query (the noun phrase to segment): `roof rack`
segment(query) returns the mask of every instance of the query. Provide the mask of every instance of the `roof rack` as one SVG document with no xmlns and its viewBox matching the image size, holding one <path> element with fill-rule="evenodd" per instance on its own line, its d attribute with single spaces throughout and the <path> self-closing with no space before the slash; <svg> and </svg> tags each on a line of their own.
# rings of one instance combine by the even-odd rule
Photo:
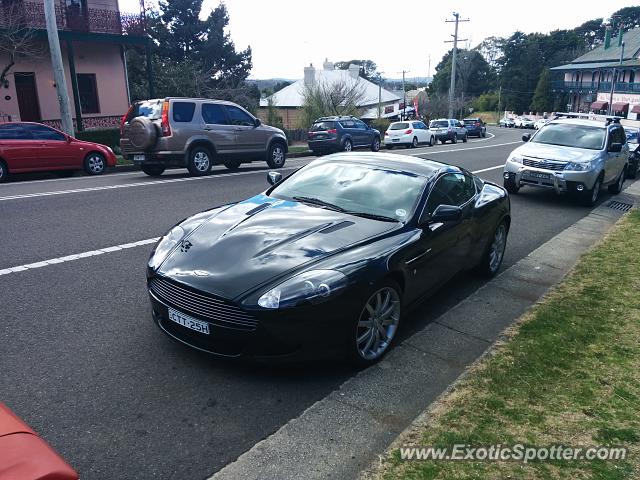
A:
<svg viewBox="0 0 640 480">
<path fill-rule="evenodd" d="M 605 121 L 607 125 L 614 123 L 620 124 L 620 120 L 626 117 L 618 116 L 606 115 L 590 113 L 568 112 L 556 112 L 553 120 L 561 118 L 575 118 L 593 120 L 598 120 Z"/>
</svg>

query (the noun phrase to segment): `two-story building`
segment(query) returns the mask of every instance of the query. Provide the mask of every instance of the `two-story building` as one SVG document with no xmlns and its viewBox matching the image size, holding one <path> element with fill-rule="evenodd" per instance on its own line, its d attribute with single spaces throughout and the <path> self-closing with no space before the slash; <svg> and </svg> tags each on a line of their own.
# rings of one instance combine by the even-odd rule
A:
<svg viewBox="0 0 640 480">
<path fill-rule="evenodd" d="M 612 38 L 611 28 L 606 29 L 604 43 L 566 65 L 554 67 L 551 71 L 562 73 L 565 79 L 553 81 L 552 86 L 554 92 L 568 94 L 570 110 L 577 111 L 620 115 L 631 119 L 640 119 L 640 27 L 624 33 L 621 28 L 617 36 Z"/>
<path fill-rule="evenodd" d="M 76 129 L 108 127 L 116 126 L 129 105 L 128 85 L 124 46 L 128 44 L 146 45 L 147 40 L 144 34 L 144 14 L 125 14 L 119 11 L 118 0 L 56 0 L 56 18 L 70 100 Z M 4 30 L 7 42 L 7 32 L 12 32 L 13 38 L 26 38 L 30 44 L 28 56 L 18 50 L 13 62 L 0 85 L 0 121 L 15 120 L 43 122 L 60 127 L 60 111 L 47 37 L 44 9 L 44 0 L 0 0 L 0 40 Z M 0 73 L 11 63 L 9 54 L 0 49 Z"/>
</svg>

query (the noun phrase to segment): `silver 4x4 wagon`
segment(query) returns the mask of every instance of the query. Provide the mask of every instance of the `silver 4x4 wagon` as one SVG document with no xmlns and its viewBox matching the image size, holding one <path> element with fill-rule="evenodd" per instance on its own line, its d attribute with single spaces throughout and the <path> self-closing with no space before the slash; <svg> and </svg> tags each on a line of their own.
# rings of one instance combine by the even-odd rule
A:
<svg viewBox="0 0 640 480">
<path fill-rule="evenodd" d="M 586 205 L 592 206 L 596 203 L 602 186 L 607 185 L 610 192 L 615 194 L 621 191 L 625 178 L 629 155 L 629 149 L 624 131 L 618 119 L 561 118 L 552 121 L 540 128 L 533 136 L 526 134 L 522 137 L 526 143 L 513 151 L 508 158 L 504 168 L 504 185 L 508 192 L 514 194 L 524 185 L 553 189 L 558 193 L 568 193 L 578 195 Z"/>
<path fill-rule="evenodd" d="M 132 160 L 141 167 L 146 174 L 154 176 L 161 175 L 167 166 L 185 166 L 193 176 L 208 175 L 213 164 L 223 163 L 228 169 L 237 169 L 241 163 L 265 159 L 270 168 L 279 168 L 284 165 L 288 149 L 286 137 L 283 131 L 277 128 L 261 124 L 260 120 L 241 107 L 231 102 L 196 98 L 172 98 L 139 101 L 132 105 L 122 121 L 120 144 L 124 158 Z"/>
</svg>

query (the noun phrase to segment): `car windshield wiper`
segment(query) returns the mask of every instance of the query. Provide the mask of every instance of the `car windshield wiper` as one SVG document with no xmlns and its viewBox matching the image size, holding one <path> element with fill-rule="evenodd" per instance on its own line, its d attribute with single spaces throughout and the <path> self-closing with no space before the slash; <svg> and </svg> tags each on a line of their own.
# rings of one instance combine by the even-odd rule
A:
<svg viewBox="0 0 640 480">
<path fill-rule="evenodd" d="M 399 222 L 399 220 L 395 218 L 387 216 L 371 213 L 345 210 L 342 212 L 356 216 L 377 220 L 389 222 Z"/>
<path fill-rule="evenodd" d="M 347 211 L 343 208 L 332 203 L 313 197 L 299 196 L 295 196 L 291 198 L 295 201 L 321 206 L 337 211 L 341 212 L 345 212 Z"/>
</svg>

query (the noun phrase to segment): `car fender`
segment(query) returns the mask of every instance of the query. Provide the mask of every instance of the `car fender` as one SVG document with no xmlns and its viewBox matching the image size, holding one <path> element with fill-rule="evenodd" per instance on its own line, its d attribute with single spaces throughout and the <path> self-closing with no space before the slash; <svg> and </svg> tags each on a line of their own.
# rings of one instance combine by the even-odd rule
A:
<svg viewBox="0 0 640 480">
<path fill-rule="evenodd" d="M 182 153 L 186 156 L 194 144 L 206 144 L 208 148 L 210 148 L 213 154 L 217 154 L 217 149 L 211 140 L 207 137 L 203 135 L 194 135 L 188 139 L 185 143 L 184 149 Z"/>
<path fill-rule="evenodd" d="M 279 142 L 283 144 L 285 148 L 285 153 L 288 153 L 288 142 L 286 137 L 284 134 L 276 133 L 271 136 L 267 145 L 267 151 L 269 150 L 274 142 Z"/>
</svg>

